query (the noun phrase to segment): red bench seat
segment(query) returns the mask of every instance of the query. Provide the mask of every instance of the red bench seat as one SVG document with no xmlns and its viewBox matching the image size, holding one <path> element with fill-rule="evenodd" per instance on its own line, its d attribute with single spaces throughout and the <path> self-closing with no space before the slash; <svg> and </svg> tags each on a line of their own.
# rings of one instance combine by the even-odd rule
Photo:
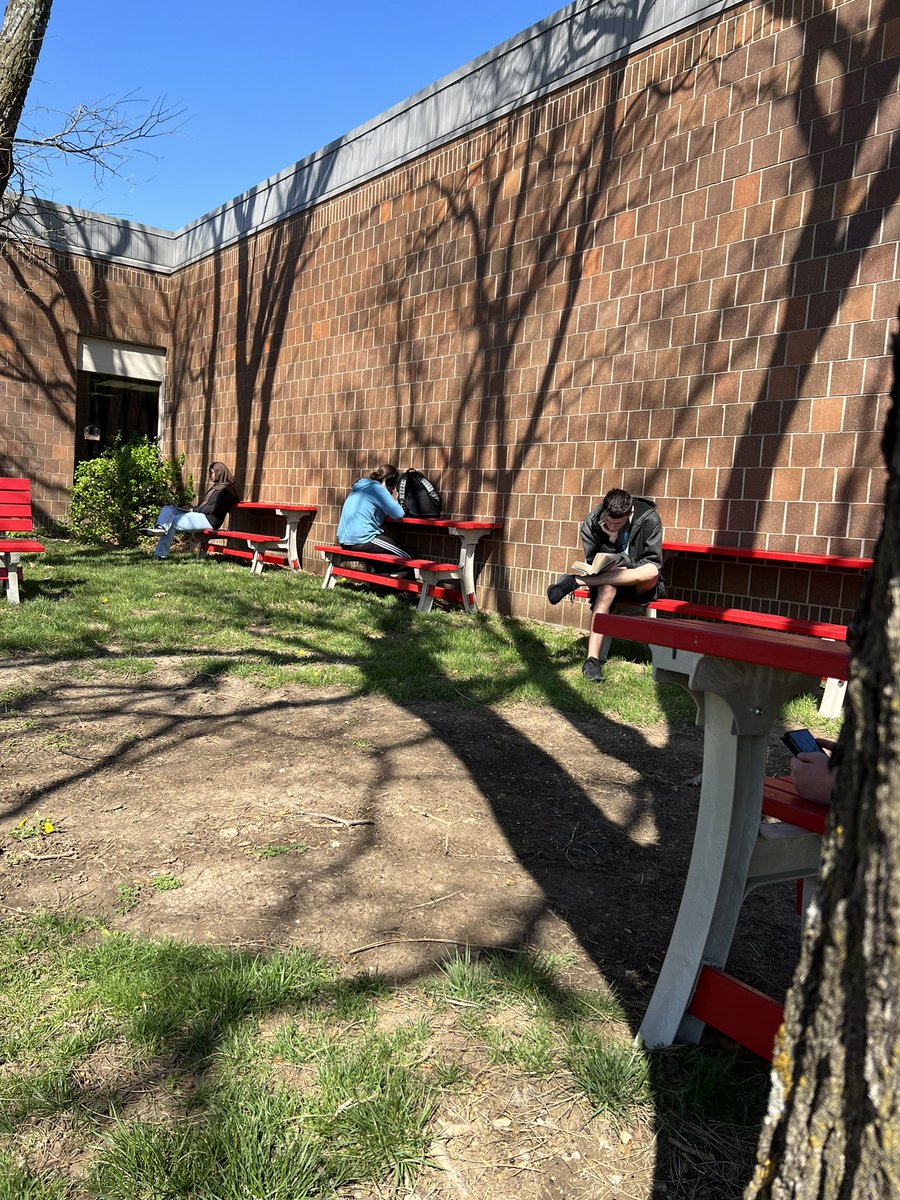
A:
<svg viewBox="0 0 900 1200">
<path fill-rule="evenodd" d="M 395 555 L 346 549 L 338 545 L 319 544 L 314 547 L 323 554 L 328 562 L 322 589 L 332 588 L 338 578 L 371 583 L 420 596 L 419 611 L 429 612 L 435 599 L 463 603 L 463 597 L 458 585 L 459 567 L 458 562 L 442 562 L 426 558 L 406 558 Z M 395 567 L 399 570 L 414 570 L 419 578 L 415 579 L 394 576 L 345 565 L 349 562 L 371 562 Z M 453 581 L 453 586 L 446 586 L 447 581 Z"/>
<path fill-rule="evenodd" d="M 0 582 L 5 583 L 7 600 L 10 604 L 20 604 L 20 584 L 22 576 L 21 554 L 44 553 L 45 546 L 33 538 L 6 537 L 7 533 L 31 532 L 33 528 L 33 521 L 29 480 L 24 478 L 2 478 L 0 482 Z"/>
</svg>

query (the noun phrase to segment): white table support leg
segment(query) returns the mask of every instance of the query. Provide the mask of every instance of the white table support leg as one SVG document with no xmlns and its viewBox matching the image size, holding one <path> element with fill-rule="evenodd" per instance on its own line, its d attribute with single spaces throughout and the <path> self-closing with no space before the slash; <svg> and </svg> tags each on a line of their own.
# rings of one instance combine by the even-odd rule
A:
<svg viewBox="0 0 900 1200">
<path fill-rule="evenodd" d="M 20 601 L 19 576 L 20 568 L 20 554 L 10 552 L 2 554 L 2 559 L 6 572 L 6 597 L 9 604 L 19 605 Z"/>
<path fill-rule="evenodd" d="M 460 538 L 461 545 L 458 565 L 460 585 L 464 609 L 468 613 L 476 613 L 478 609 L 476 596 L 475 573 L 475 556 L 477 544 L 488 531 L 482 530 L 452 529 L 453 533 Z"/>
<path fill-rule="evenodd" d="M 688 687 L 698 705 L 698 719 L 704 728 L 704 761 L 699 810 L 692 855 L 679 912 L 660 975 L 639 1032 L 648 1048 L 670 1044 L 675 1040 L 697 1042 L 704 1024 L 686 1014 L 702 964 L 724 968 L 747 885 L 759 831 L 768 731 L 783 701 L 809 688 L 808 676 L 760 667 L 748 663 L 712 658 L 695 652 L 653 647 L 654 679 Z"/>
<path fill-rule="evenodd" d="M 286 556 L 288 566 L 292 572 L 299 572 L 301 568 L 299 549 L 298 529 L 300 520 L 308 516 L 307 512 L 286 512 L 276 509 L 276 513 L 284 517 L 286 524 L 285 534 L 278 547 Z"/>
</svg>

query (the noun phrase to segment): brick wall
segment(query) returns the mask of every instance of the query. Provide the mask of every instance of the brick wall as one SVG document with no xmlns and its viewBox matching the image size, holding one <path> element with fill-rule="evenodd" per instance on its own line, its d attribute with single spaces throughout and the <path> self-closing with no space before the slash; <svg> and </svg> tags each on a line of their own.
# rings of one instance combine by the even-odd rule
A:
<svg viewBox="0 0 900 1200">
<path fill-rule="evenodd" d="M 577 544 L 577 523 L 596 498 L 615 485 L 657 498 L 668 536 L 814 553 L 870 554 L 879 526 L 883 478 L 878 447 L 889 383 L 888 339 L 897 304 L 900 162 L 891 141 L 900 122 L 900 20 L 889 20 L 888 0 L 850 0 L 820 12 L 798 3 L 749 4 L 634 57 L 184 271 L 174 282 L 173 442 L 199 465 L 212 455 L 233 461 L 252 494 L 319 503 L 316 532 L 325 536 L 353 479 L 384 458 L 434 475 L 456 514 L 504 518 L 505 536 L 489 547 L 481 594 L 492 608 L 548 619 L 572 620 L 574 609 L 546 607 L 548 573 L 565 569 Z M 805 584 L 758 574 L 761 594 L 782 610 L 804 615 L 813 595 L 821 615 L 848 618 L 859 584 L 842 576 Z M 676 566 L 673 594 L 712 593 L 738 603 L 750 582 L 734 569 Z"/>
<path fill-rule="evenodd" d="M 3 442 L 0 448 L 0 475 L 30 477 L 36 517 L 41 522 L 66 519 L 73 474 L 77 340 L 79 334 L 165 347 L 169 335 L 168 279 L 155 273 L 55 253 L 42 248 L 7 245 L 0 254 L 0 405 L 3 416 Z"/>
<path fill-rule="evenodd" d="M 879 449 L 889 378 L 888 341 L 898 302 L 900 25 L 887 0 L 750 2 L 581 80 L 415 160 L 163 278 L 148 272 L 50 256 L 36 267 L 4 264 L 3 377 L 14 433 L 1 469 L 31 473 L 50 510 L 58 513 L 69 478 L 76 333 L 171 345 L 167 442 L 187 454 L 196 478 L 213 455 L 234 464 L 249 496 L 318 503 L 315 535 L 329 536 L 350 483 L 380 459 L 418 467 L 434 477 L 455 514 L 504 518 L 504 537 L 488 544 L 480 594 L 488 607 L 543 619 L 572 620 L 578 609 L 546 606 L 547 576 L 565 569 L 577 547 L 577 524 L 590 505 L 613 485 L 657 498 L 669 537 L 815 553 L 871 554 L 880 523 L 883 477 Z M 811 581 L 794 573 L 690 565 L 673 564 L 670 593 L 739 602 L 748 594 L 782 612 L 847 619 L 859 582 L 833 573 Z"/>
</svg>

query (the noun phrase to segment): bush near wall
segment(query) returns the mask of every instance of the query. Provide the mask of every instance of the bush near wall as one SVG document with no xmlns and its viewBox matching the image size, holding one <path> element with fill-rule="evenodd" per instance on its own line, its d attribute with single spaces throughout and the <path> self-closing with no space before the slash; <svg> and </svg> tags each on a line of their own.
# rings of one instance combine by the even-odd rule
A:
<svg viewBox="0 0 900 1200">
<path fill-rule="evenodd" d="M 75 535 L 89 541 L 127 545 L 137 543 L 139 526 L 155 524 L 159 509 L 167 504 L 189 504 L 194 496 L 193 477 L 182 478 L 186 458 L 183 454 L 174 460 L 164 460 L 157 441 L 142 435 L 124 441 L 119 438 L 97 458 L 80 463 L 75 470 L 70 516 L 71 529 Z"/>
</svg>

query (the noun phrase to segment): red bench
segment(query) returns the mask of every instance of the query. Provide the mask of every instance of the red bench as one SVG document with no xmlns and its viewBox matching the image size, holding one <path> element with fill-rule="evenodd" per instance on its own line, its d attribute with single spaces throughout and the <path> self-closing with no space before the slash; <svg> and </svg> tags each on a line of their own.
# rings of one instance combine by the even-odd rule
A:
<svg viewBox="0 0 900 1200">
<path fill-rule="evenodd" d="M 30 532 L 33 528 L 33 522 L 29 480 L 22 478 L 0 478 L 0 582 L 5 582 L 7 601 L 11 604 L 20 604 L 20 583 L 22 575 L 20 556 L 24 553 L 43 553 L 46 549 L 40 542 L 30 539 L 5 536 L 11 532 Z"/>
<path fill-rule="evenodd" d="M 260 574 L 265 565 L 286 566 L 293 571 L 300 571 L 301 563 L 298 530 L 301 521 L 312 518 L 318 510 L 314 505 L 261 501 L 241 501 L 232 507 L 229 516 L 229 529 L 208 529 L 201 531 L 197 553 L 199 558 L 211 553 L 249 560 L 251 573 Z M 241 531 L 232 527 L 236 517 L 243 515 L 284 518 L 285 531 L 280 535 Z"/>
<path fill-rule="evenodd" d="M 722 605 L 702 604 L 678 599 L 662 598 L 647 605 L 647 612 L 716 620 L 730 624 L 801 634 L 827 640 L 846 641 L 847 626 L 834 623 L 790 617 L 784 615 Z M 669 541 L 663 541 L 662 548 L 665 556 L 676 554 L 694 555 L 704 558 L 723 558 L 735 561 L 862 572 L 872 568 L 873 559 L 834 555 L 817 555 L 749 548 Z M 837 717 L 840 713 L 846 686 L 845 681 L 828 680 L 819 710 L 822 716 Z M 573 595 L 588 598 L 589 590 L 581 587 Z"/>
<path fill-rule="evenodd" d="M 250 573 L 261 574 L 267 558 L 266 551 L 282 546 L 282 538 L 277 535 L 261 535 L 229 530 L 215 530 L 210 528 L 200 531 L 200 543 L 198 549 L 198 557 L 204 557 L 211 551 L 250 560 Z M 228 544 L 234 542 L 234 546 Z"/>
<path fill-rule="evenodd" d="M 322 585 L 323 589 L 334 588 L 337 578 L 342 578 L 371 583 L 401 591 L 419 595 L 418 611 L 429 612 L 435 599 L 463 603 L 463 596 L 458 585 L 459 566 L 457 562 L 441 562 L 425 558 L 405 558 L 395 555 L 346 549 L 338 545 L 321 544 L 314 547 L 326 557 L 327 565 Z M 364 563 L 369 562 L 394 567 L 399 571 L 405 569 L 415 571 L 417 578 L 397 577 L 346 565 L 353 562 Z M 454 586 L 445 586 L 451 580 Z"/>
<path fill-rule="evenodd" d="M 798 900 L 802 900 L 804 879 L 814 878 L 818 872 L 818 852 L 830 806 L 801 799 L 788 778 L 766 777 L 761 812 L 776 822 L 762 824 L 747 883 L 747 891 L 768 882 L 782 881 L 793 876 L 791 860 L 805 860 L 803 872 L 798 879 Z M 700 970 L 694 992 L 687 1009 L 687 1014 L 698 1019 L 762 1057 L 771 1060 L 775 1038 L 783 1019 L 783 1006 L 760 991 L 741 982 L 720 968 L 703 965 Z"/>
</svg>

